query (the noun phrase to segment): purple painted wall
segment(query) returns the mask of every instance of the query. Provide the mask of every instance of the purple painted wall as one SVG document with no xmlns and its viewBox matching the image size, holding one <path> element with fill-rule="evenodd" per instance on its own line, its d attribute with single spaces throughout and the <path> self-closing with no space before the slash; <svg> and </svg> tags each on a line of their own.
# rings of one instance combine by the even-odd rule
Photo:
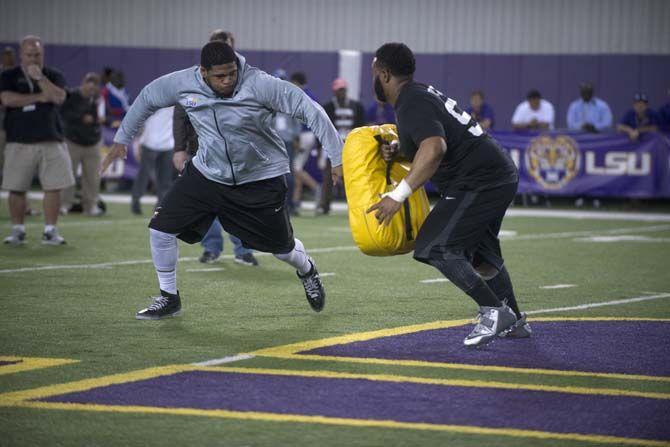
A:
<svg viewBox="0 0 670 447">
<path fill-rule="evenodd" d="M 578 96 L 577 84 L 586 80 L 595 82 L 596 94 L 608 102 L 617 121 L 631 105 L 633 93 L 643 91 L 649 95 L 651 107 L 657 108 L 669 100 L 666 93 L 670 85 L 670 56 L 644 55 L 474 55 L 460 54 L 448 55 L 418 54 L 416 80 L 431 84 L 465 106 L 473 89 L 482 89 L 496 113 L 496 129 L 507 129 L 514 109 L 530 88 L 537 88 L 556 107 L 556 124 L 558 128 L 565 126 L 565 116 L 569 103 Z M 63 70 L 69 85 L 76 85 L 86 71 L 101 70 L 103 66 L 117 67 L 125 72 L 130 94 L 135 96 L 144 85 L 160 75 L 196 64 L 199 58 L 199 50 L 48 45 L 46 56 L 46 63 Z M 322 102 L 330 97 L 330 84 L 338 71 L 338 55 L 333 52 L 295 52 L 241 51 L 251 64 L 270 72 L 281 66 L 289 73 L 300 70 L 307 74 L 311 89 Z M 363 103 L 368 104 L 373 100 L 369 68 L 373 54 L 365 53 L 363 59 L 363 68 L 361 88 Z"/>
</svg>

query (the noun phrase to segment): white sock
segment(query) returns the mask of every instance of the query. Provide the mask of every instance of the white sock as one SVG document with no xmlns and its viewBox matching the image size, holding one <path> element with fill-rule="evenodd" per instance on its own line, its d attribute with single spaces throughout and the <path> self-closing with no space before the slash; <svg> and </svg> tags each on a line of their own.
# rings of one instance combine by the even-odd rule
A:
<svg viewBox="0 0 670 447">
<path fill-rule="evenodd" d="M 44 232 L 47 233 L 51 232 L 57 229 L 55 225 L 52 225 L 46 224 L 44 228 Z"/>
<path fill-rule="evenodd" d="M 309 256 L 306 253 L 304 246 L 300 240 L 296 238 L 295 241 L 295 247 L 291 252 L 283 254 L 273 254 L 276 258 L 287 263 L 295 268 L 302 275 L 304 275 L 310 271 L 312 266 Z"/>
<path fill-rule="evenodd" d="M 152 257 L 157 274 L 160 289 L 171 294 L 177 294 L 176 273 L 176 268 L 178 257 L 178 247 L 176 235 L 164 233 L 150 228 L 150 240 Z"/>
<path fill-rule="evenodd" d="M 12 229 L 18 231 L 25 233 L 25 225 L 23 224 L 14 224 L 16 225 L 12 225 Z"/>
</svg>

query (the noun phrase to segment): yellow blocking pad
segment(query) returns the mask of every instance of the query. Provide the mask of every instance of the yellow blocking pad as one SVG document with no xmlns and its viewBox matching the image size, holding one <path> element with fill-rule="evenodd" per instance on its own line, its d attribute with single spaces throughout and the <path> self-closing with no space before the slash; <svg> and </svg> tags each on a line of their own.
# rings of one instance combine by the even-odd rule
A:
<svg viewBox="0 0 670 447">
<path fill-rule="evenodd" d="M 550 432 L 535 430 L 458 425 L 404 422 L 388 420 L 360 419 L 298 414 L 285 414 L 253 411 L 211 410 L 193 408 L 107 405 L 78 403 L 46 402 L 37 402 L 33 400 L 69 393 L 86 391 L 95 388 L 144 380 L 190 371 L 216 371 L 232 373 L 255 374 L 342 379 L 360 379 L 390 382 L 422 383 L 449 386 L 519 389 L 566 393 L 642 397 L 657 399 L 670 399 L 670 395 L 663 395 L 659 393 L 641 393 L 633 392 L 622 394 L 621 390 L 616 390 L 528 385 L 499 382 L 439 379 L 380 374 L 357 374 L 327 371 L 308 371 L 231 367 L 207 367 L 191 365 L 169 365 L 107 376 L 15 392 L 0 394 L 0 406 L 42 409 L 87 411 L 117 413 L 136 413 L 212 417 L 227 419 L 276 422 L 304 423 L 356 427 L 420 430 L 463 434 L 501 436 L 534 439 L 544 439 L 589 442 L 616 445 L 647 446 L 669 446 L 668 442 L 663 441 L 602 435 Z"/>
<path fill-rule="evenodd" d="M 284 345 L 259 350 L 249 353 L 254 356 L 299 360 L 327 361 L 402 366 L 438 368 L 481 371 L 482 366 L 474 364 L 434 362 L 415 360 L 399 360 L 376 358 L 369 358 L 304 354 L 298 353 L 325 347 L 419 332 L 438 329 L 443 329 L 471 324 L 471 320 L 467 319 L 459 320 L 445 320 L 373 331 L 353 333 L 346 335 Z M 558 376 L 583 377 L 592 377 L 643 381 L 664 382 L 670 382 L 670 377 L 612 373 L 603 373 L 532 368 L 522 368 L 486 365 L 487 371 Z M 648 318 L 590 317 L 544 317 L 533 318 L 530 322 L 575 321 L 631 321 L 670 322 L 670 319 Z"/>
<path fill-rule="evenodd" d="M 0 356 L 0 371 L 0 375 L 9 374 L 32 370 L 52 367 L 75 363 L 79 363 L 79 360 L 50 358 L 25 357 L 9 356 Z M 1 364 L 3 362 L 12 362 L 9 364 Z"/>
</svg>

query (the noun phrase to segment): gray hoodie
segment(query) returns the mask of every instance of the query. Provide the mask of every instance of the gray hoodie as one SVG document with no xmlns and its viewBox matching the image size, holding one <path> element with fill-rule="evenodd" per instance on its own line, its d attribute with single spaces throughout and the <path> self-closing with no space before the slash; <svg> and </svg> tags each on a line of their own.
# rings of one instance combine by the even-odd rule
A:
<svg viewBox="0 0 670 447">
<path fill-rule="evenodd" d="M 229 185 L 242 184 L 279 176 L 290 172 L 288 155 L 283 142 L 274 129 L 273 122 L 276 113 L 281 112 L 299 120 L 311 129 L 327 152 L 333 166 L 341 165 L 342 140 L 321 106 L 309 98 L 301 89 L 290 83 L 271 76 L 259 69 L 246 64 L 244 57 L 238 54 L 238 80 L 232 96 L 228 98 L 219 97 L 204 81 L 197 66 L 162 76 L 144 87 L 126 115 L 114 138 L 114 142 L 129 145 L 147 118 L 159 109 L 179 103 L 186 111 L 199 139 L 199 149 L 193 161 L 194 166 L 207 178 L 213 181 Z"/>
</svg>

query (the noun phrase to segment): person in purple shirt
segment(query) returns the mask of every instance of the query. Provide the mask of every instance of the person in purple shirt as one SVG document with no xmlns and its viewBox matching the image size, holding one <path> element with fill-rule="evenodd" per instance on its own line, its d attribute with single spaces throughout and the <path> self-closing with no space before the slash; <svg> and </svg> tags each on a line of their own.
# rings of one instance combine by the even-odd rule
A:
<svg viewBox="0 0 670 447">
<path fill-rule="evenodd" d="M 670 87 L 667 91 L 669 101 L 664 104 L 658 111 L 660 122 L 659 124 L 662 131 L 666 132 L 670 132 Z"/>
<path fill-rule="evenodd" d="M 648 98 L 646 94 L 642 93 L 638 93 L 634 95 L 633 108 L 628 110 L 621 119 L 617 128 L 618 132 L 626 133 L 632 141 L 637 141 L 642 133 L 653 132 L 658 131 L 658 126 L 660 122 L 658 114 L 653 110 L 648 107 Z"/>
<path fill-rule="evenodd" d="M 366 111 L 365 116 L 366 123 L 369 125 L 395 124 L 395 113 L 392 106 L 388 104 L 383 104 L 375 100 Z"/>
<path fill-rule="evenodd" d="M 470 106 L 466 110 L 479 124 L 485 131 L 493 128 L 494 122 L 494 114 L 493 110 L 488 103 L 484 102 L 484 94 L 480 89 L 472 92 L 470 99 Z"/>
</svg>

